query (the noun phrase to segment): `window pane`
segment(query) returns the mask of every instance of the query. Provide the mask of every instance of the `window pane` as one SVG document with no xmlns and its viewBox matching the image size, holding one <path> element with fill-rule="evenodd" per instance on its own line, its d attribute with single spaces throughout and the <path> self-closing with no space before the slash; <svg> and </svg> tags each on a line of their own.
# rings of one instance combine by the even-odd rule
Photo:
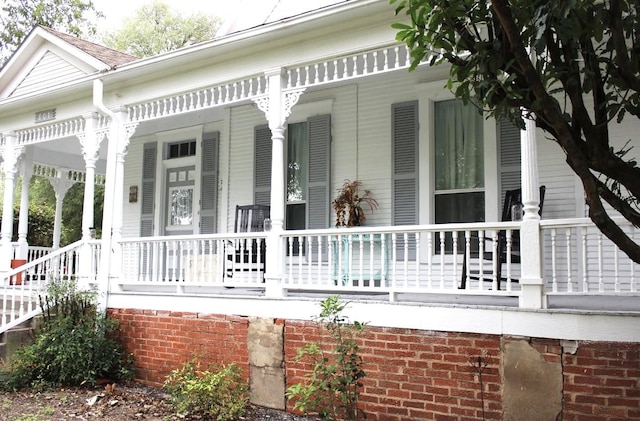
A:
<svg viewBox="0 0 640 421">
<path fill-rule="evenodd" d="M 484 192 L 470 192 L 468 193 L 440 194 L 435 196 L 435 223 L 479 222 L 484 221 L 484 211 L 485 205 L 484 196 Z"/>
<path fill-rule="evenodd" d="M 193 188 L 177 188 L 170 191 L 171 196 L 170 211 L 170 225 L 175 226 L 191 225 L 193 217 Z"/>
<path fill-rule="evenodd" d="M 286 229 L 291 230 L 305 229 L 306 227 L 305 219 L 306 205 L 304 204 L 289 204 L 286 208 Z M 292 250 L 292 254 L 290 251 L 288 243 L 287 245 L 287 255 L 299 255 L 300 247 L 299 238 L 297 237 L 293 239 Z M 302 253 L 305 254 L 304 243 L 302 244 Z"/>
<path fill-rule="evenodd" d="M 464 106 L 460 100 L 449 100 L 435 103 L 435 154 L 436 190 L 447 190 L 480 188 L 484 187 L 483 138 L 483 119 L 480 111 L 470 104 Z"/>
<path fill-rule="evenodd" d="M 287 166 L 287 202 L 298 202 L 306 200 L 308 161 L 308 148 L 306 138 L 306 123 L 297 123 L 288 125 L 288 131 L 287 154 L 288 159 Z"/>
<path fill-rule="evenodd" d="M 472 192 L 468 193 L 442 194 L 435 196 L 435 217 L 436 223 L 480 222 L 484 221 L 484 211 L 485 205 L 484 192 Z M 463 232 L 460 232 L 457 237 L 457 251 L 459 254 L 464 253 L 465 238 Z M 452 253 L 453 247 L 452 233 L 445 233 L 445 249 L 446 253 Z M 436 232 L 436 247 L 440 247 L 440 234 Z M 472 244 L 472 254 L 477 250 L 477 244 Z"/>
</svg>

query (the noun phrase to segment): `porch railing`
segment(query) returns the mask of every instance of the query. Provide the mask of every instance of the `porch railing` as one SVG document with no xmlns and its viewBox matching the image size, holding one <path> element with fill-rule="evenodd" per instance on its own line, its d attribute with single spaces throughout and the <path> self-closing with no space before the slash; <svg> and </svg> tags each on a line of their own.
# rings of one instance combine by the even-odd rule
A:
<svg viewBox="0 0 640 421">
<path fill-rule="evenodd" d="M 37 296 L 45 290 L 48 283 L 53 279 L 79 279 L 80 274 L 88 277 L 87 281 L 95 280 L 99 266 L 100 242 L 95 239 L 87 243 L 77 242 L 38 258 L 8 272 L 0 280 L 0 297 L 2 301 L 0 324 L 0 333 L 20 324 L 39 314 L 40 310 Z M 89 255 L 80 254 L 86 250 Z M 83 269 L 87 270 L 86 274 L 81 273 Z M 81 263 L 81 256 L 86 260 Z"/>
<path fill-rule="evenodd" d="M 32 261 L 44 256 L 51 252 L 53 250 L 51 247 L 33 246 L 28 247 L 27 261 Z M 19 243 L 15 242 L 12 242 L 12 258 L 14 259 L 18 258 Z"/>
<path fill-rule="evenodd" d="M 589 219 L 573 219 L 541 220 L 541 231 L 543 246 L 545 289 L 548 294 L 578 294 L 582 295 L 615 294 L 632 294 L 640 292 L 640 284 L 637 277 L 640 272 L 640 267 L 625 254 L 619 250 L 615 244 L 603 235 Z M 640 241 L 640 231 L 624 219 L 620 218 L 615 221 L 630 237 Z"/>
<path fill-rule="evenodd" d="M 122 257 L 121 267 L 123 284 L 175 286 L 179 292 L 183 292 L 185 286 L 192 285 L 257 286 L 264 282 L 265 246 L 266 233 L 238 233 L 191 236 L 173 236 L 124 239 L 120 242 Z"/>
<path fill-rule="evenodd" d="M 447 224 L 392 227 L 363 227 L 340 229 L 285 231 L 280 239 L 282 261 L 278 262 L 264 261 L 267 233 L 218 234 L 203 236 L 179 236 L 122 239 L 122 270 L 121 285 L 164 285 L 183 293 L 190 286 L 248 286 L 262 290 L 271 286 L 264 283 L 265 272 L 282 276 L 277 287 L 285 291 L 344 291 L 386 294 L 394 301 L 400 293 L 511 296 L 521 295 L 519 261 L 527 258 L 527 244 L 519 244 L 519 222 L 499 223 Z M 545 292 L 549 294 L 631 294 L 639 291 L 635 274 L 639 269 L 592 225 L 588 219 L 541 220 L 542 269 Z M 637 236 L 634 228 L 620 220 L 621 226 Z M 504 249 L 498 249 L 498 237 L 502 238 Z M 240 262 L 239 254 L 247 259 Z"/>
</svg>

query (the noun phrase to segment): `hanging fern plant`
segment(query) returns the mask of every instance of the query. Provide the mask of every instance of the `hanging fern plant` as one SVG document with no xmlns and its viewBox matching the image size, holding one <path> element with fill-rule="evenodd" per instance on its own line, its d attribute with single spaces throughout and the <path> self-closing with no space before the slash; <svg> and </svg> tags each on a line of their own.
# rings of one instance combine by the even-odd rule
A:
<svg viewBox="0 0 640 421">
<path fill-rule="evenodd" d="M 371 195 L 371 191 L 367 189 L 364 190 L 364 194 L 360 195 L 359 190 L 363 183 L 357 179 L 353 181 L 346 179 L 342 187 L 337 190 L 338 194 L 333 202 L 333 206 L 336 216 L 336 227 L 348 227 L 359 226 L 366 219 L 362 205 L 367 205 L 372 212 L 377 209 L 378 203 Z"/>
</svg>

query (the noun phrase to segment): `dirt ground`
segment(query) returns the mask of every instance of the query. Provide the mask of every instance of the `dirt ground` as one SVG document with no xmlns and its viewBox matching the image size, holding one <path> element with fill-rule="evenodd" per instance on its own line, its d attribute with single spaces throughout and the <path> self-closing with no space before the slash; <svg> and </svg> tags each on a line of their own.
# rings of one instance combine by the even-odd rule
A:
<svg viewBox="0 0 640 421">
<path fill-rule="evenodd" d="M 0 393 L 0 421 L 37 421 L 88 420 L 99 419 L 114 421 L 149 420 L 160 421 L 185 420 L 204 420 L 200 417 L 179 416 L 173 411 L 169 403 L 169 396 L 164 391 L 135 384 L 124 386 L 109 386 L 98 389 L 61 389 L 44 392 L 34 392 L 30 391 L 10 393 Z M 238 420 L 299 421 L 313 419 L 297 416 L 280 411 L 254 406 L 248 406 L 246 415 Z"/>
</svg>

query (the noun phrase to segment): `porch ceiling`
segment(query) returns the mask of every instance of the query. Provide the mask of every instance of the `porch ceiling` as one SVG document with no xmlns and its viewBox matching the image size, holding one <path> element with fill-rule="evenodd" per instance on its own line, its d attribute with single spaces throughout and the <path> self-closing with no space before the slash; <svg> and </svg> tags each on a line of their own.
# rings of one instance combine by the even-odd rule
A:
<svg viewBox="0 0 640 421">
<path fill-rule="evenodd" d="M 32 144 L 33 150 L 33 158 L 34 162 L 42 163 L 52 167 L 63 168 L 80 171 L 85 171 L 85 163 L 82 152 L 82 148 L 77 137 L 67 137 L 50 141 Z M 107 151 L 105 139 L 99 153 L 99 158 L 96 164 L 96 172 L 103 174 L 106 172 L 106 163 Z"/>
</svg>

